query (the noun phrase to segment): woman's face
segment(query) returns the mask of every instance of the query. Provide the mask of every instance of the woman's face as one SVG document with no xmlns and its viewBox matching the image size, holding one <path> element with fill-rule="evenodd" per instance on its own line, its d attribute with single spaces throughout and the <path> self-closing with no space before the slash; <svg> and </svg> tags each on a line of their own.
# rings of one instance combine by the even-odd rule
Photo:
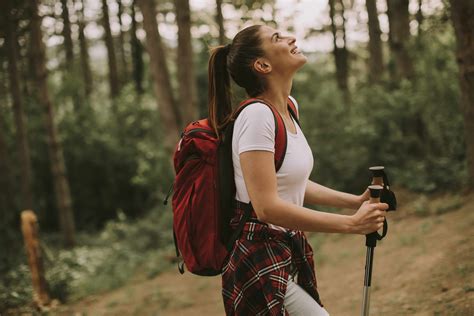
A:
<svg viewBox="0 0 474 316">
<path fill-rule="evenodd" d="M 272 71 L 276 71 L 277 73 L 284 72 L 294 72 L 306 63 L 307 59 L 296 45 L 296 39 L 292 36 L 285 35 L 271 27 L 267 26 L 262 26 L 259 31 L 262 42 L 262 48 L 265 53 L 265 59 L 267 59 L 270 64 Z"/>
</svg>

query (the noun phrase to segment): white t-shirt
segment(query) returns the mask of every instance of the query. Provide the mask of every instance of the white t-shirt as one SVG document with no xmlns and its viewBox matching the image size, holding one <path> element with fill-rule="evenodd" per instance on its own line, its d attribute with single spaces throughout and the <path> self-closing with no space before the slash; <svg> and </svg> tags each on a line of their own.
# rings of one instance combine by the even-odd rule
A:
<svg viewBox="0 0 474 316">
<path fill-rule="evenodd" d="M 248 203 L 250 200 L 244 181 L 240 163 L 240 154 L 247 151 L 261 150 L 266 151 L 275 152 L 275 121 L 272 111 L 264 103 L 255 103 L 246 107 L 239 115 L 235 122 L 232 143 L 232 153 L 236 191 L 236 199 L 243 202 Z M 291 133 L 287 128 L 287 147 L 285 157 L 282 165 L 276 174 L 277 180 L 277 188 L 279 197 L 286 201 L 293 203 L 299 206 L 303 205 L 306 186 L 313 167 L 313 157 L 312 152 L 303 133 L 297 123 L 293 120 L 297 130 L 296 134 Z M 292 98 L 293 101 L 298 108 L 296 101 Z M 270 225 L 276 228 L 282 228 L 274 225 Z"/>
</svg>

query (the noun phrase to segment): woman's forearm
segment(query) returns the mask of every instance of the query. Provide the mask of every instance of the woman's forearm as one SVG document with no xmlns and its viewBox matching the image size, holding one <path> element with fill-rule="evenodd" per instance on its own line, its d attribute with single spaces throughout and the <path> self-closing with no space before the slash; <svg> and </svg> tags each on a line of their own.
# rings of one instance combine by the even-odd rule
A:
<svg viewBox="0 0 474 316">
<path fill-rule="evenodd" d="M 277 198 L 263 208 L 256 210 L 259 219 L 267 223 L 273 224 L 291 229 L 315 232 L 338 233 L 354 233 L 354 224 L 351 216 L 341 215 L 312 210 L 307 208 L 298 206 L 292 203 L 287 202 L 279 198 Z"/>
<path fill-rule="evenodd" d="M 362 202 L 359 196 L 347 193 L 334 190 L 314 182 L 310 180 L 308 180 L 305 192 L 304 202 L 308 204 L 315 205 L 313 204 L 331 206 L 342 208 L 347 208 L 356 209 L 360 206 Z"/>
</svg>

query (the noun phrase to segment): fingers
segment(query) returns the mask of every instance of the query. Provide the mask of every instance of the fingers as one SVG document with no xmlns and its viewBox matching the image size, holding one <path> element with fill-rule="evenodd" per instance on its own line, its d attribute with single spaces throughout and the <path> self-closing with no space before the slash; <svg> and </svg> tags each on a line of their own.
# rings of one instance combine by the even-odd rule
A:
<svg viewBox="0 0 474 316">
<path fill-rule="evenodd" d="M 381 210 L 377 208 L 370 208 L 369 210 L 368 208 L 367 215 L 368 213 L 367 217 L 372 219 L 381 217 L 385 217 L 387 212 L 385 210 Z"/>
<path fill-rule="evenodd" d="M 383 225 L 383 221 L 380 223 L 378 223 L 367 225 L 359 232 L 360 234 L 365 235 L 370 234 L 370 233 L 378 231 L 382 229 L 384 224 Z"/>
<path fill-rule="evenodd" d="M 386 209 L 388 209 L 388 204 L 384 203 L 374 203 L 369 205 L 370 207 L 368 211 L 370 214 L 369 218 L 377 218 L 382 216 L 385 217 L 386 215 Z"/>
<path fill-rule="evenodd" d="M 365 233 L 367 234 L 373 232 L 378 231 L 383 228 L 384 224 L 384 223 L 383 219 L 381 222 L 379 221 L 376 223 L 372 225 L 371 224 L 371 228 Z"/>
<path fill-rule="evenodd" d="M 389 207 L 390 206 L 386 203 L 378 203 L 379 207 L 378 208 L 383 210 L 387 210 Z"/>
<path fill-rule="evenodd" d="M 362 206 L 357 213 L 358 222 L 359 226 L 359 233 L 366 234 L 382 229 L 384 224 L 386 213 L 387 208 L 388 210 L 388 204 L 384 203 L 370 203 L 366 200 L 362 205 Z"/>
<path fill-rule="evenodd" d="M 387 203 L 370 203 L 370 208 L 372 209 L 387 210 L 389 206 Z"/>
</svg>

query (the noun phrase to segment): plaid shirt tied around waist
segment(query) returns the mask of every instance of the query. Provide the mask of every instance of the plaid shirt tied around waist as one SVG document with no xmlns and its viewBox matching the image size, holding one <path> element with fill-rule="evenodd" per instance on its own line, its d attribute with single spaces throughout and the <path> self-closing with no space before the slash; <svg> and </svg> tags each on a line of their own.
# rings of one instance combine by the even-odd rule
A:
<svg viewBox="0 0 474 316">
<path fill-rule="evenodd" d="M 226 315 L 244 316 L 253 315 L 288 315 L 283 304 L 287 286 L 287 282 L 291 272 L 291 266 L 296 267 L 298 275 L 297 282 L 302 288 L 322 306 L 317 289 L 316 277 L 314 269 L 313 252 L 303 232 L 292 230 L 286 231 L 270 228 L 266 223 L 259 222 L 253 209 L 250 219 L 245 223 L 241 236 L 236 240 L 222 271 L 222 291 Z M 242 203 L 236 203 L 241 206 L 236 209 L 236 214 L 230 223 L 234 229 L 243 217 Z"/>
</svg>

